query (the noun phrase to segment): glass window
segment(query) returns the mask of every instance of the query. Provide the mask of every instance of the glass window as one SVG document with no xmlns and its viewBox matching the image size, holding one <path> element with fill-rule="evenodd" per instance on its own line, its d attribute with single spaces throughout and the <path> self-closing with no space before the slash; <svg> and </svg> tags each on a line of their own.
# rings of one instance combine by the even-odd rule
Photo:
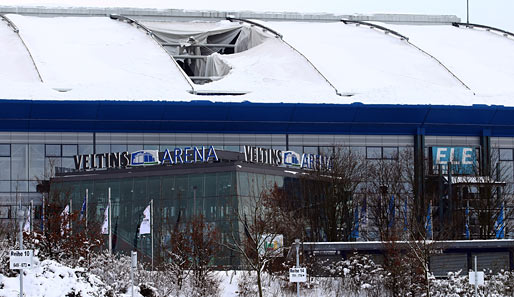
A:
<svg viewBox="0 0 514 297">
<path fill-rule="evenodd" d="M 61 167 L 61 158 L 57 158 L 56 157 L 52 158 L 45 158 L 45 177 L 51 177 L 55 176 L 56 171 L 56 167 Z"/>
<path fill-rule="evenodd" d="M 159 150 L 159 145 L 155 144 L 145 144 L 144 147 L 145 150 Z"/>
<path fill-rule="evenodd" d="M 500 171 L 501 179 L 504 181 L 508 182 L 512 182 L 513 180 L 513 173 L 514 175 L 513 168 L 513 162 L 509 161 L 501 161 L 500 164 Z"/>
<path fill-rule="evenodd" d="M 144 149 L 142 145 L 128 145 L 127 151 L 130 153 L 140 150 Z"/>
<path fill-rule="evenodd" d="M 95 153 L 98 154 L 105 153 L 109 153 L 110 151 L 110 145 L 106 144 L 102 144 L 104 145 L 96 145 L 96 149 Z"/>
<path fill-rule="evenodd" d="M 500 149 L 499 152 L 500 156 L 500 160 L 505 161 L 512 161 L 513 159 L 513 150 L 511 149 Z"/>
<path fill-rule="evenodd" d="M 37 192 L 37 189 L 38 181 L 29 181 L 28 184 L 28 191 L 31 192 Z"/>
<path fill-rule="evenodd" d="M 33 180 L 40 179 L 44 178 L 44 167 L 45 163 L 44 150 L 44 144 L 29 144 L 29 179 Z"/>
<path fill-rule="evenodd" d="M 2 206 L 4 207 L 0 207 L 0 217 L 1 219 L 5 219 L 9 218 L 9 212 L 10 208 L 7 206 Z"/>
<path fill-rule="evenodd" d="M 45 148 L 45 155 L 49 157 L 56 157 L 61 156 L 61 145 L 58 145 L 52 144 L 50 145 L 46 145 Z"/>
<path fill-rule="evenodd" d="M 12 168 L 11 172 L 11 176 L 13 180 L 28 180 L 28 144 L 13 144 L 12 147 L 11 168 Z"/>
<path fill-rule="evenodd" d="M 62 155 L 65 156 L 73 156 L 77 155 L 77 145 L 63 145 L 62 148 Z"/>
<path fill-rule="evenodd" d="M 82 155 L 85 154 L 92 154 L 93 152 L 93 145 L 85 144 L 81 144 L 79 145 L 78 146 L 78 154 Z"/>
<path fill-rule="evenodd" d="M 13 192 L 28 192 L 28 182 L 26 181 L 12 181 L 11 184 L 11 188 Z"/>
<path fill-rule="evenodd" d="M 75 165 L 74 160 L 73 158 L 62 158 L 62 162 L 61 164 L 63 168 L 68 169 L 75 169 Z"/>
<path fill-rule="evenodd" d="M 0 157 L 0 169 L 1 167 L 0 174 L 0 180 L 11 180 L 10 159 L 9 157 Z"/>
<path fill-rule="evenodd" d="M 228 145 L 224 146 L 224 150 L 229 151 L 240 152 L 240 147 L 236 145 L 229 145 L 227 146 Z"/>
<path fill-rule="evenodd" d="M 5 157 L 9 157 L 11 154 L 10 144 L 0 144 L 0 156 Z"/>
<path fill-rule="evenodd" d="M 289 146 L 289 150 L 292 151 L 299 153 L 302 153 L 302 149 L 304 149 L 300 146 Z"/>
<path fill-rule="evenodd" d="M 369 159 L 381 159 L 382 157 L 382 148 L 380 147 L 366 147 L 366 158 Z"/>
<path fill-rule="evenodd" d="M 10 192 L 10 181 L 0 181 L 0 192 Z"/>
<path fill-rule="evenodd" d="M 334 147 L 328 146 L 323 146 L 319 148 L 320 154 L 324 156 L 332 156 L 334 152 Z"/>
<path fill-rule="evenodd" d="M 366 153 L 366 148 L 364 147 L 350 147 L 350 152 L 351 150 L 352 155 L 357 156 L 359 156 L 364 157 Z M 343 149 L 344 151 L 344 148 Z"/>
<path fill-rule="evenodd" d="M 127 151 L 127 145 L 123 144 L 111 144 L 111 152 L 123 152 Z"/>
<path fill-rule="evenodd" d="M 397 159 L 398 157 L 398 147 L 384 147 L 383 150 L 383 158 L 386 159 Z"/>
<path fill-rule="evenodd" d="M 304 153 L 311 154 L 318 154 L 318 147 L 316 146 L 304 146 L 303 151 Z"/>
</svg>

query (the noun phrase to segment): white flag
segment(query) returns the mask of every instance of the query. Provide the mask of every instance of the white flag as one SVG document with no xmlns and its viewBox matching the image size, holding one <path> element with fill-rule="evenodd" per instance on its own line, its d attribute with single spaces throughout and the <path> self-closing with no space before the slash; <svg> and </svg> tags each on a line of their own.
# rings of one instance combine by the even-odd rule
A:
<svg viewBox="0 0 514 297">
<path fill-rule="evenodd" d="M 149 234 L 151 233 L 150 218 L 150 205 L 146 207 L 142 215 L 144 216 L 140 226 L 139 233 L 140 235 L 145 234 Z"/>
<path fill-rule="evenodd" d="M 30 232 L 31 226 L 31 211 L 30 209 L 28 217 L 25 222 L 23 229 L 24 232 Z"/>
<path fill-rule="evenodd" d="M 109 206 L 107 206 L 104 213 L 104 221 L 102 225 L 101 232 L 101 234 L 109 234 Z"/>
<path fill-rule="evenodd" d="M 69 231 L 69 222 L 67 222 L 69 217 L 69 205 L 66 205 L 65 209 L 62 212 L 60 216 L 61 218 L 61 236 L 63 236 L 65 232 L 65 231 Z"/>
</svg>

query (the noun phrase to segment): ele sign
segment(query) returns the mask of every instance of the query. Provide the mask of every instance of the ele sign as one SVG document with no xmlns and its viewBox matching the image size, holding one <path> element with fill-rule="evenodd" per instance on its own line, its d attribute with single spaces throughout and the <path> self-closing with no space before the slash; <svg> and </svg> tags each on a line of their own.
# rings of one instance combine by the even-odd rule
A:
<svg viewBox="0 0 514 297">
<path fill-rule="evenodd" d="M 474 148 L 470 147 L 432 147 L 432 157 L 434 168 L 436 168 L 440 165 L 443 172 L 448 172 L 448 162 L 451 162 L 452 173 L 459 174 L 473 174 L 477 168 L 477 161 L 476 152 Z"/>
</svg>

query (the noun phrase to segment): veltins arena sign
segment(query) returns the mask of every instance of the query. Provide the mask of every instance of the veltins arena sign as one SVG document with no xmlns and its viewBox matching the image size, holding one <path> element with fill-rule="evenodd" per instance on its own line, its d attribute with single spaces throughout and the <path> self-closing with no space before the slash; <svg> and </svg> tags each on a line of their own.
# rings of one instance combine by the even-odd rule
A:
<svg viewBox="0 0 514 297">
<path fill-rule="evenodd" d="M 246 162 L 266 164 L 277 166 L 296 167 L 304 169 L 309 169 L 313 170 L 318 169 L 331 169 L 331 158 L 317 154 L 308 154 L 306 153 L 302 154 L 292 151 L 285 151 L 274 149 L 264 148 L 249 146 L 244 146 L 244 154 Z"/>
<path fill-rule="evenodd" d="M 159 150 L 142 150 L 130 153 L 125 152 L 78 155 L 74 156 L 75 170 L 87 170 L 109 168 L 123 168 L 131 166 L 141 166 L 182 164 L 215 161 L 219 161 L 215 148 L 213 146 L 205 147 L 194 147 L 176 148 L 173 150 L 166 149 L 160 158 Z"/>
</svg>

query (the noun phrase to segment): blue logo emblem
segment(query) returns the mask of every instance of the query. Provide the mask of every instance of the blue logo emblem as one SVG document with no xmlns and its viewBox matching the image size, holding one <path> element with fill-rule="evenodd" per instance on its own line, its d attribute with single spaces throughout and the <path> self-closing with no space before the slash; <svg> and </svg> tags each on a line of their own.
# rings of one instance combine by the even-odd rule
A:
<svg viewBox="0 0 514 297">
<path fill-rule="evenodd" d="M 159 158 L 159 154 L 158 150 L 140 150 L 142 151 L 133 152 L 131 155 L 131 164 L 132 166 L 136 166 L 155 165 L 160 164 Z"/>
<path fill-rule="evenodd" d="M 291 166 L 295 166 L 299 167 L 301 166 L 300 159 L 301 161 L 300 154 L 299 154 L 293 151 L 285 151 L 283 154 L 284 161 L 282 162 L 286 165 Z"/>
</svg>

